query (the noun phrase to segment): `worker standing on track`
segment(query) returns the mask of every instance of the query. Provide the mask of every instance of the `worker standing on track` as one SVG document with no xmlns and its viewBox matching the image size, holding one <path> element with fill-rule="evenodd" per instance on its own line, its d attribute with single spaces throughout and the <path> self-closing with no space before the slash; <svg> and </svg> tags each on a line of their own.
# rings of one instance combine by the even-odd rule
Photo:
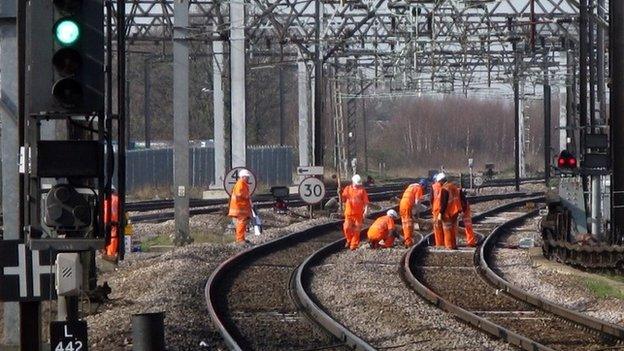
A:
<svg viewBox="0 0 624 351">
<path fill-rule="evenodd" d="M 250 242 L 245 238 L 248 223 L 252 214 L 252 206 L 249 185 L 249 180 L 252 174 L 248 171 L 243 169 L 238 174 L 239 178 L 233 188 L 231 197 L 228 216 L 234 218 L 236 222 L 236 243 L 246 243 Z"/>
<path fill-rule="evenodd" d="M 441 204 L 441 198 L 442 184 L 438 180 L 438 175 L 444 175 L 444 173 L 439 173 L 434 177 L 434 181 L 432 185 L 431 202 L 432 219 L 433 223 L 434 238 L 434 242 L 436 247 L 444 247 L 444 234 L 443 230 L 442 223 L 438 218 L 440 214 Z"/>
<path fill-rule="evenodd" d="M 393 247 L 395 238 L 399 236 L 396 231 L 395 220 L 400 218 L 395 210 L 388 210 L 387 214 L 376 219 L 367 232 L 370 249 L 375 249 L 380 247 L 387 248 Z M 383 240 L 383 244 L 379 243 Z"/>
<path fill-rule="evenodd" d="M 464 225 L 467 246 L 472 247 L 476 247 L 477 242 L 474 233 L 472 222 L 472 218 L 470 206 L 464 193 L 462 189 L 460 193 L 462 209 L 462 218 Z"/>
<path fill-rule="evenodd" d="M 346 240 L 345 247 L 354 250 L 359 247 L 360 239 L 360 233 L 362 228 L 364 216 L 367 212 L 368 208 L 369 200 L 367 192 L 362 184 L 362 178 L 356 174 L 352 178 L 352 184 L 344 188 L 341 195 L 342 202 L 345 202 L 344 219 L 343 230 Z"/>
<path fill-rule="evenodd" d="M 444 236 L 444 244 L 445 248 L 454 250 L 457 249 L 456 236 L 458 217 L 462 210 L 461 195 L 460 189 L 456 185 L 451 182 L 447 182 L 446 177 L 444 173 L 441 173 L 436 176 L 436 181 L 442 185 L 442 188 L 440 196 L 440 212 L 437 216 L 436 220 L 443 223 L 442 224 Z"/>
<path fill-rule="evenodd" d="M 422 180 L 418 183 L 410 184 L 403 193 L 400 203 L 399 210 L 401 221 L 405 247 L 410 247 L 413 243 L 414 219 L 412 212 L 414 205 L 418 205 L 424 196 L 425 182 L 426 181 Z"/>
</svg>

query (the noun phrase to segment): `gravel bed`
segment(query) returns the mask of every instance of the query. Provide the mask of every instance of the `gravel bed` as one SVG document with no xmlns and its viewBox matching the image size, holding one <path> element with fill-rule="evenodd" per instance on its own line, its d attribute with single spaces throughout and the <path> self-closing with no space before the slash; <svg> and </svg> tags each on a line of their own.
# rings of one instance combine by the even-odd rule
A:
<svg viewBox="0 0 624 351">
<path fill-rule="evenodd" d="M 492 254 L 491 264 L 502 277 L 527 292 L 586 314 L 615 324 L 624 325 L 624 300 L 613 297 L 599 298 L 587 287 L 587 279 L 579 276 L 565 273 L 547 265 L 537 267 L 533 264 L 528 250 L 496 247 Z M 501 239 L 507 245 L 516 245 L 521 239 L 529 237 L 535 238 L 537 247 L 541 245 L 541 238 L 538 227 L 538 217 L 526 221 L 522 228 L 508 232 Z"/>
<path fill-rule="evenodd" d="M 416 278 L 426 286 L 446 300 L 455 305 L 483 316 L 501 326 L 517 333 L 548 347 L 559 350 L 589 350 L 613 346 L 613 342 L 605 340 L 576 325 L 569 325 L 561 318 L 542 312 L 531 306 L 499 291 L 483 279 L 472 261 L 463 260 L 464 266 L 457 266 L 462 262 L 457 259 L 458 255 L 454 252 L 445 250 L 428 250 L 420 254 L 439 256 L 436 260 L 419 258 L 419 261 L 426 263 L 434 261 L 440 266 L 434 267 L 429 266 L 423 267 L 415 267 Z"/>
<path fill-rule="evenodd" d="M 91 350 L 130 350 L 132 346 L 131 333 L 131 319 L 133 314 L 160 311 L 165 311 L 165 336 L 169 350 L 226 350 L 227 348 L 209 318 L 204 299 L 204 288 L 208 278 L 217 265 L 246 246 L 232 243 L 226 244 L 214 244 L 205 243 L 190 245 L 161 254 L 145 253 L 134 253 L 128 256 L 114 272 L 100 274 L 99 282 L 107 281 L 113 290 L 110 301 L 103 306 L 98 314 L 86 317 L 90 329 L 89 336 Z M 256 244 L 316 225 L 328 222 L 326 218 L 302 221 L 284 216 L 272 216 L 264 212 L 268 223 L 275 227 L 265 230 L 262 236 L 249 235 L 248 239 Z M 151 233 L 170 233 L 173 229 L 173 223 L 166 222 L 159 224 L 141 224 L 134 227 L 139 236 L 143 231 Z M 215 228 L 215 215 L 193 216 L 191 227 L 197 230 Z M 276 228 L 281 222 L 285 226 Z"/>
<path fill-rule="evenodd" d="M 332 256 L 320 265 L 313 268 L 314 274 L 311 285 L 312 292 L 323 307 L 355 334 L 362 337 L 374 346 L 390 348 L 394 350 L 412 350 L 416 349 L 437 350 L 459 349 L 464 350 L 514 350 L 508 344 L 493 339 L 458 321 L 452 316 L 428 304 L 404 283 L 399 272 L 399 262 L 407 250 L 399 247 L 380 250 L 370 250 L 364 246 L 355 251 L 344 251 Z"/>
</svg>

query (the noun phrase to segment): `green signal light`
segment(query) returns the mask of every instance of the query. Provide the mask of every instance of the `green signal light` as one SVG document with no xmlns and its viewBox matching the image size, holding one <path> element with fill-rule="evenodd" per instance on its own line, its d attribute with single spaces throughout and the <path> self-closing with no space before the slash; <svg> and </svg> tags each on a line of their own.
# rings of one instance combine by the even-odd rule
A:
<svg viewBox="0 0 624 351">
<path fill-rule="evenodd" d="M 55 25 L 54 32 L 56 38 L 61 45 L 67 46 L 72 45 L 77 42 L 80 37 L 80 28 L 77 23 L 73 20 L 69 19 L 62 19 Z"/>
</svg>

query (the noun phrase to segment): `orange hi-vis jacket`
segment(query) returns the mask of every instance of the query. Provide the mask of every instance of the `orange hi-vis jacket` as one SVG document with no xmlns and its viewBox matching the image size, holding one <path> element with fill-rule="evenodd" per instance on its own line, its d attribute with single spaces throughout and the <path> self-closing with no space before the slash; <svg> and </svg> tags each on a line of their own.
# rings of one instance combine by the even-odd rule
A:
<svg viewBox="0 0 624 351">
<path fill-rule="evenodd" d="M 369 202 L 368 194 L 364 187 L 356 187 L 349 185 L 343 189 L 342 196 L 342 201 L 346 203 L 344 213 L 345 217 L 353 216 L 357 217 L 361 217 L 364 215 L 364 211 L 365 207 Z"/>
<path fill-rule="evenodd" d="M 444 214 L 443 215 L 445 218 L 450 219 L 458 215 L 462 211 L 462 207 L 460 190 L 454 183 L 448 182 L 444 184 L 443 188 L 447 191 L 448 195 L 448 199 Z"/>
<path fill-rule="evenodd" d="M 367 233 L 367 236 L 370 241 L 374 242 L 378 241 L 383 240 L 388 237 L 390 231 L 395 230 L 395 223 L 393 218 L 387 215 L 385 215 L 376 219 L 375 221 L 369 229 Z"/>
<path fill-rule="evenodd" d="M 112 256 L 116 255 L 118 253 L 119 239 L 119 232 L 120 224 L 118 208 L 119 204 L 119 198 L 116 193 L 112 193 L 111 195 L 104 200 L 104 221 L 111 226 L 110 239 L 106 246 L 105 250 L 107 255 Z"/>
<path fill-rule="evenodd" d="M 400 204 L 401 209 L 411 209 L 415 203 L 416 200 L 420 200 L 424 196 L 424 192 L 423 187 L 419 184 L 415 183 L 408 186 L 404 192 L 401 199 Z"/>
<path fill-rule="evenodd" d="M 432 185 L 432 214 L 434 218 L 438 214 L 439 214 L 442 206 L 441 205 L 441 198 L 442 186 L 443 185 L 438 182 L 434 182 Z"/>
<path fill-rule="evenodd" d="M 251 217 L 251 209 L 250 192 L 248 183 L 242 178 L 240 178 L 235 185 L 232 192 L 230 203 L 228 216 L 233 217 Z"/>
</svg>

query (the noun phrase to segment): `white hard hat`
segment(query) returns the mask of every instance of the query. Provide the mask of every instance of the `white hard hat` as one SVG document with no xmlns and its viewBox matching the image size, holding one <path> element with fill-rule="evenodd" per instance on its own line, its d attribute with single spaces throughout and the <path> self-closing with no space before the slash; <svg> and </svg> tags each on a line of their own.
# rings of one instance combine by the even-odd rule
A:
<svg viewBox="0 0 624 351">
<path fill-rule="evenodd" d="M 446 177 L 445 173 L 442 172 L 438 173 L 435 177 L 435 181 L 438 182 L 439 182 L 446 179 Z"/>
<path fill-rule="evenodd" d="M 356 174 L 352 176 L 352 184 L 355 185 L 362 185 L 362 179 L 360 175 Z"/>
<path fill-rule="evenodd" d="M 245 169 L 243 169 L 239 171 L 238 176 L 241 177 L 246 177 L 251 178 L 251 172 Z"/>
<path fill-rule="evenodd" d="M 387 211 L 387 215 L 395 219 L 399 218 L 398 217 L 398 215 L 396 211 L 392 209 L 391 209 Z"/>
</svg>

